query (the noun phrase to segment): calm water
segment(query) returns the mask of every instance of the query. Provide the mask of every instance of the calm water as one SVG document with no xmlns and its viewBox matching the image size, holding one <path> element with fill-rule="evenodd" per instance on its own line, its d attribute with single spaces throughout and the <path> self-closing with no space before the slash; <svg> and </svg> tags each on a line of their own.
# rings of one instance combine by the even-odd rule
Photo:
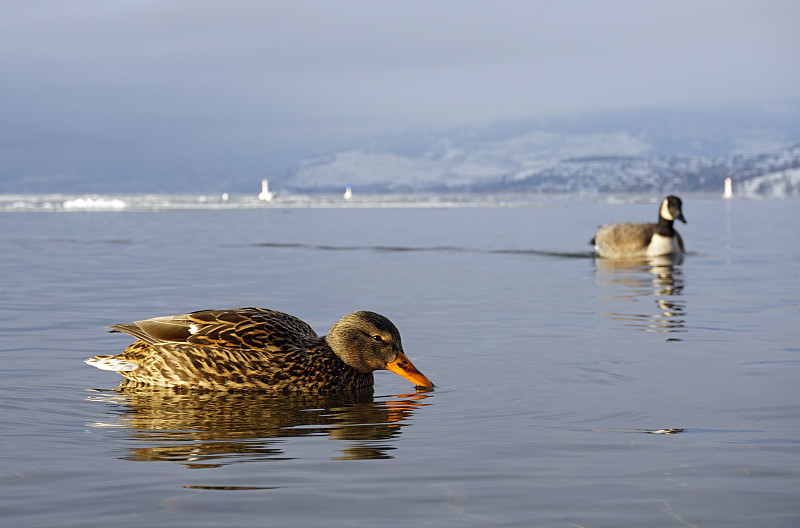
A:
<svg viewBox="0 0 800 528">
<path fill-rule="evenodd" d="M 387 208 L 321 208 L 0 214 L 0 446 L 0 517 L 8 527 L 166 526 L 233 527 L 333 526 L 794 527 L 800 525 L 800 243 L 800 202 L 713 201 L 689 196 L 683 198 L 688 225 L 679 227 L 692 253 L 678 264 L 617 266 L 591 258 L 587 241 L 600 222 L 655 218 L 657 205 L 554 201 L 520 207 Z M 273 307 L 304 318 L 322 334 L 343 314 L 362 308 L 384 313 L 400 328 L 408 357 L 438 385 L 434 391 L 416 393 L 407 381 L 389 372 L 377 372 L 375 393 L 326 397 L 115 392 L 119 376 L 83 365 L 83 358 L 122 351 L 129 337 L 105 332 L 109 324 L 203 308 L 249 306 Z"/>
</svg>

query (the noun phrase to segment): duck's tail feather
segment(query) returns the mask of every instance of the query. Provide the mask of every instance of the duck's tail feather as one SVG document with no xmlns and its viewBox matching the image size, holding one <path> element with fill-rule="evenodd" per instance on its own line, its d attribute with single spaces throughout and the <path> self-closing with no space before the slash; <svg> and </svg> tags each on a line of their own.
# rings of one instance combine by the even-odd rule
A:
<svg viewBox="0 0 800 528">
<path fill-rule="evenodd" d="M 137 364 L 114 356 L 95 356 L 85 360 L 86 363 L 100 369 L 118 372 L 129 372 L 134 370 L 139 367 Z"/>
</svg>

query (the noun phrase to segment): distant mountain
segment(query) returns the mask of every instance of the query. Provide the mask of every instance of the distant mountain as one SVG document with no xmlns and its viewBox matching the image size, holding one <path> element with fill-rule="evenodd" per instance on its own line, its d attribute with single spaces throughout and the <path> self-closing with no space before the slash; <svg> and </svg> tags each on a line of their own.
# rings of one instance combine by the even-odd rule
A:
<svg viewBox="0 0 800 528">
<path fill-rule="evenodd" d="M 305 160 L 286 184 L 302 190 L 327 189 L 332 185 L 343 186 L 346 182 L 365 190 L 382 191 L 447 190 L 464 190 L 471 187 L 495 185 L 504 182 L 503 187 L 537 173 L 554 169 L 565 159 L 596 157 L 610 158 L 643 156 L 650 150 L 650 146 L 626 133 L 598 134 L 571 134 L 534 131 L 503 139 L 491 139 L 483 142 L 472 139 L 467 141 L 445 137 L 436 138 L 419 153 L 401 154 L 390 151 L 373 150 L 367 151 L 351 150 Z"/>
<path fill-rule="evenodd" d="M 736 191 L 756 195 L 800 195 L 800 186 L 795 174 L 800 167 L 800 144 L 767 153 L 713 157 L 679 155 L 667 156 L 648 155 L 652 149 L 647 143 L 626 133 L 610 134 L 574 135 L 535 132 L 501 141 L 493 141 L 465 148 L 439 141 L 421 156 L 400 155 L 387 152 L 346 151 L 305 161 L 286 185 L 305 192 L 341 190 L 347 182 L 362 192 L 477 191 L 495 192 L 520 191 L 564 193 L 637 192 L 721 192 L 724 178 L 733 178 Z"/>
<path fill-rule="evenodd" d="M 769 194 L 773 196 L 798 194 L 800 187 L 792 188 L 792 181 L 778 176 L 764 180 L 765 175 L 780 174 L 800 168 L 800 144 L 773 152 L 755 155 L 733 155 L 717 158 L 710 158 L 698 156 L 614 157 L 592 157 L 562 159 L 552 167 L 509 175 L 485 187 L 498 190 L 523 190 L 543 192 L 568 192 L 572 193 L 621 192 L 720 192 L 725 178 L 732 178 L 737 193 L 745 192 L 754 195 Z M 783 191 L 769 189 L 772 183 L 783 186 Z M 748 185 L 750 181 L 757 179 L 764 182 L 759 185 Z"/>
<path fill-rule="evenodd" d="M 100 139 L 89 141 L 89 147 L 49 145 L 44 140 L 40 148 L 31 150 L 8 144 L 0 150 L 0 193 L 259 193 L 262 178 L 268 178 L 275 191 L 313 193 L 342 192 L 349 182 L 356 192 L 516 191 L 593 193 L 614 192 L 719 191 L 725 177 L 733 178 L 735 191 L 778 196 L 795 194 L 800 140 L 800 99 L 786 101 L 717 105 L 704 105 L 601 112 L 576 116 L 549 116 L 502 121 L 484 125 L 410 130 L 352 137 L 334 130 L 324 137 L 299 133 L 290 142 L 267 151 L 246 144 L 231 146 L 176 145 L 162 144 L 155 148 L 138 145 L 106 145 Z"/>
<path fill-rule="evenodd" d="M 777 198 L 800 197 L 800 168 L 789 169 L 773 172 L 747 179 L 735 186 L 734 195 L 752 198 Z"/>
<path fill-rule="evenodd" d="M 791 195 L 795 180 L 775 177 L 756 185 L 744 186 L 745 181 L 772 173 L 779 174 L 800 167 L 800 101 L 769 104 L 706 106 L 600 113 L 592 115 L 521 120 L 437 131 L 427 130 L 383 135 L 368 145 L 305 159 L 281 185 L 303 192 L 326 192 L 342 190 L 348 182 L 359 192 L 470 191 L 521 191 L 583 193 L 622 192 L 719 191 L 726 176 L 735 180 L 734 188 L 764 194 L 772 181 Z"/>
</svg>

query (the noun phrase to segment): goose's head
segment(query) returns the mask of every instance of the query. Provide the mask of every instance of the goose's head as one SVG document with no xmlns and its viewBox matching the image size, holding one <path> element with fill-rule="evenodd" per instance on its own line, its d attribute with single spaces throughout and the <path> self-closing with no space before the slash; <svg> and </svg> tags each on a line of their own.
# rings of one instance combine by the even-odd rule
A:
<svg viewBox="0 0 800 528">
<path fill-rule="evenodd" d="M 682 212 L 682 203 L 681 199 L 673 195 L 668 196 L 662 201 L 659 214 L 660 217 L 668 221 L 680 220 L 681 222 L 686 223 L 685 219 Z"/>
</svg>

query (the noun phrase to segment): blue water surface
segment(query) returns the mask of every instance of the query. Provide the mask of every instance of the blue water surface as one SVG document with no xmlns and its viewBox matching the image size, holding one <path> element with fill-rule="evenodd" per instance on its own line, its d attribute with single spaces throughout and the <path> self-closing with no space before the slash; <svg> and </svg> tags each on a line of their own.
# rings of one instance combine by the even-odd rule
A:
<svg viewBox="0 0 800 528">
<path fill-rule="evenodd" d="M 681 262 L 616 263 L 595 259 L 587 243 L 597 225 L 618 220 L 655 220 L 658 199 L 614 202 L 539 197 L 521 203 L 441 204 L 339 207 L 280 207 L 0 213 L 0 456 L 0 518 L 11 527 L 334 526 L 794 527 L 800 525 L 800 282 L 799 207 L 797 201 L 747 201 L 685 196 L 684 211 L 689 223 L 679 226 L 690 252 Z M 362 308 L 383 313 L 399 326 L 407 355 L 438 387 L 421 392 L 393 373 L 377 372 L 374 392 L 342 395 L 196 394 L 115 391 L 120 376 L 84 365 L 84 357 L 121 352 L 131 338 L 107 332 L 107 325 L 199 309 L 256 306 L 279 309 L 305 319 L 322 335 L 342 315 Z"/>
</svg>

